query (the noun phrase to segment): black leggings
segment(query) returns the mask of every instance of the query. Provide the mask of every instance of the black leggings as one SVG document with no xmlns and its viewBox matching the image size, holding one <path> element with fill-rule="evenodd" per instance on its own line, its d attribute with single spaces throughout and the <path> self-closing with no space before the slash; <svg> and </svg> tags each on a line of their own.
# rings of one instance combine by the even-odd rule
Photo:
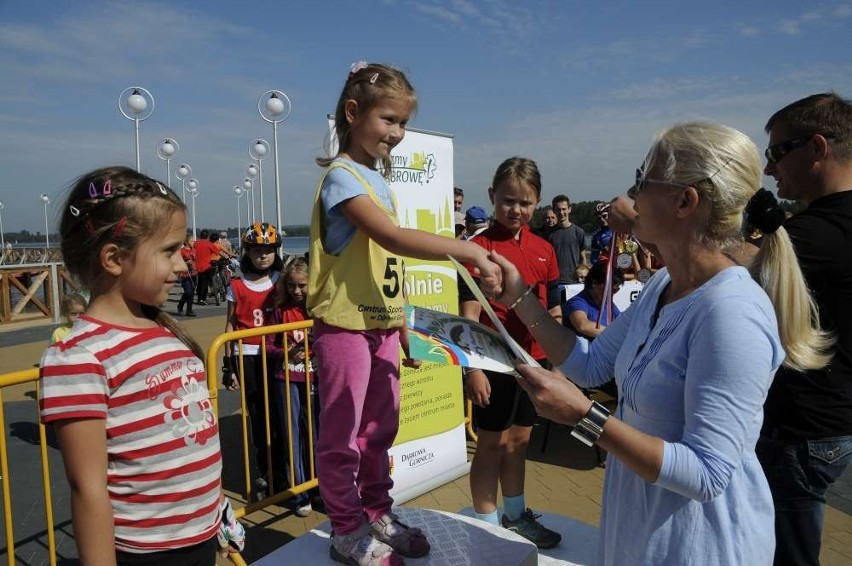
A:
<svg viewBox="0 0 852 566">
<path fill-rule="evenodd" d="M 217 540 L 215 536 L 206 541 L 192 546 L 171 550 L 146 553 L 135 553 L 116 551 L 117 566 L 138 566 L 145 565 L 168 566 L 215 566 L 218 546 Z"/>
</svg>

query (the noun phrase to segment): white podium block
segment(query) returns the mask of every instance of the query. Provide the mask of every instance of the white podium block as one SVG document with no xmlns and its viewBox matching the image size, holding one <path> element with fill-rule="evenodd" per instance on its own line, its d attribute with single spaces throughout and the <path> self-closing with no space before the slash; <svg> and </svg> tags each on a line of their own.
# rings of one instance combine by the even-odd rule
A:
<svg viewBox="0 0 852 566">
<path fill-rule="evenodd" d="M 441 511 L 417 508 L 398 507 L 393 509 L 404 523 L 422 529 L 432 545 L 430 555 L 417 559 L 406 558 L 406 564 L 444 566 L 536 566 L 538 562 L 536 546 L 525 539 L 505 529 L 487 524 L 474 518 Z M 279 566 L 283 564 L 297 564 L 323 566 L 331 566 L 339 564 L 329 557 L 331 523 L 326 522 L 255 562 L 252 566 Z"/>
</svg>

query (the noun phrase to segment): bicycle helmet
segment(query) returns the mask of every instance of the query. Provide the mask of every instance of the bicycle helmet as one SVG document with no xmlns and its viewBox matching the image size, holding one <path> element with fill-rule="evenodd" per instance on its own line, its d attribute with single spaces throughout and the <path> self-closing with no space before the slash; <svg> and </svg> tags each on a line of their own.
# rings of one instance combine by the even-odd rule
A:
<svg viewBox="0 0 852 566">
<path fill-rule="evenodd" d="M 267 223 L 257 222 L 248 227 L 242 236 L 241 241 L 244 245 L 270 245 L 280 247 L 281 243 L 281 239 L 275 227 Z"/>
</svg>

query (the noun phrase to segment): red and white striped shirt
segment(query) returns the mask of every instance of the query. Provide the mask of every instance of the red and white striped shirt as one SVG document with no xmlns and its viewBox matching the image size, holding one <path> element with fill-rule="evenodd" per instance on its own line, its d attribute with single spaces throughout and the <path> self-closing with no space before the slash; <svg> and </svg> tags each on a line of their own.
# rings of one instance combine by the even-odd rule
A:
<svg viewBox="0 0 852 566">
<path fill-rule="evenodd" d="M 83 418 L 105 419 L 108 464 L 107 487 L 113 510 L 116 549 L 139 553 L 187 547 L 207 540 L 215 535 L 220 518 L 219 501 L 222 464 L 217 422 L 209 397 L 203 364 L 185 344 L 164 327 L 144 329 L 119 327 L 83 315 L 64 341 L 50 346 L 43 355 L 40 373 L 41 398 L 40 403 L 41 418 L 44 423 Z"/>
</svg>

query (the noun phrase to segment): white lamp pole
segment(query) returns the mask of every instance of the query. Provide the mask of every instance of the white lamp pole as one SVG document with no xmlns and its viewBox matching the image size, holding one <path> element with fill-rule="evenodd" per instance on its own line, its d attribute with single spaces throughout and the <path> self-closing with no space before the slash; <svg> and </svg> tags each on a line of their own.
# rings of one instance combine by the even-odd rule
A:
<svg viewBox="0 0 852 566">
<path fill-rule="evenodd" d="M 249 145 L 249 154 L 251 158 L 257 162 L 258 166 L 260 213 L 259 221 L 265 221 L 264 208 L 263 189 L 262 160 L 266 157 L 269 152 L 269 143 L 262 139 L 257 139 Z"/>
<path fill-rule="evenodd" d="M 196 218 L 196 199 L 198 195 L 199 190 L 198 189 L 199 184 L 197 179 L 190 179 L 188 182 L 189 187 L 188 190 L 192 198 L 192 233 L 194 238 L 198 237 Z"/>
<path fill-rule="evenodd" d="M 186 204 L 186 181 L 188 177 L 192 174 L 192 168 L 187 164 L 182 164 L 177 167 L 176 173 L 176 177 L 181 180 L 182 186 L 182 201 Z"/>
<path fill-rule="evenodd" d="M 246 188 L 244 182 L 244 190 L 248 190 L 251 198 L 251 214 L 253 218 L 255 215 L 254 196 L 253 198 L 254 179 L 258 177 L 259 171 L 257 166 L 253 163 L 246 166 L 245 173 L 250 182 L 248 187 Z"/>
<path fill-rule="evenodd" d="M 49 234 L 48 217 L 47 210 L 50 200 L 47 194 L 43 193 L 40 196 L 41 202 L 42 200 L 44 210 L 45 230 L 45 262 L 46 260 L 48 251 L 50 247 L 49 240 Z"/>
<path fill-rule="evenodd" d="M 235 185 L 233 188 L 233 191 L 236 198 L 237 204 L 237 234 L 239 238 L 241 235 L 241 228 L 240 224 L 241 220 L 240 202 L 243 191 L 239 186 Z"/>
<path fill-rule="evenodd" d="M 158 144 L 156 151 L 159 158 L 166 161 L 167 167 L 167 173 L 166 178 L 168 186 L 171 188 L 171 183 L 170 162 L 176 155 L 180 148 L 178 143 L 173 138 L 166 138 Z"/>
<path fill-rule="evenodd" d="M 137 86 L 127 88 L 120 94 L 118 103 L 120 111 L 126 118 L 134 122 L 135 138 L 136 167 L 137 171 L 141 172 L 141 163 L 139 133 L 140 123 L 150 117 L 154 110 L 155 105 L 153 95 L 143 87 Z"/>
<path fill-rule="evenodd" d="M 262 94 L 258 101 L 258 112 L 265 121 L 272 123 L 273 127 L 273 146 L 275 179 L 276 201 L 276 227 L 279 232 L 283 234 L 279 170 L 278 147 L 278 124 L 285 121 L 289 118 L 292 109 L 289 97 L 281 91 L 277 90 L 271 90 Z M 283 246 L 279 251 L 283 254 Z"/>
<path fill-rule="evenodd" d="M 0 255 L 5 251 L 5 240 L 2 221 L 3 210 L 5 209 L 5 204 L 0 200 Z"/>
</svg>

